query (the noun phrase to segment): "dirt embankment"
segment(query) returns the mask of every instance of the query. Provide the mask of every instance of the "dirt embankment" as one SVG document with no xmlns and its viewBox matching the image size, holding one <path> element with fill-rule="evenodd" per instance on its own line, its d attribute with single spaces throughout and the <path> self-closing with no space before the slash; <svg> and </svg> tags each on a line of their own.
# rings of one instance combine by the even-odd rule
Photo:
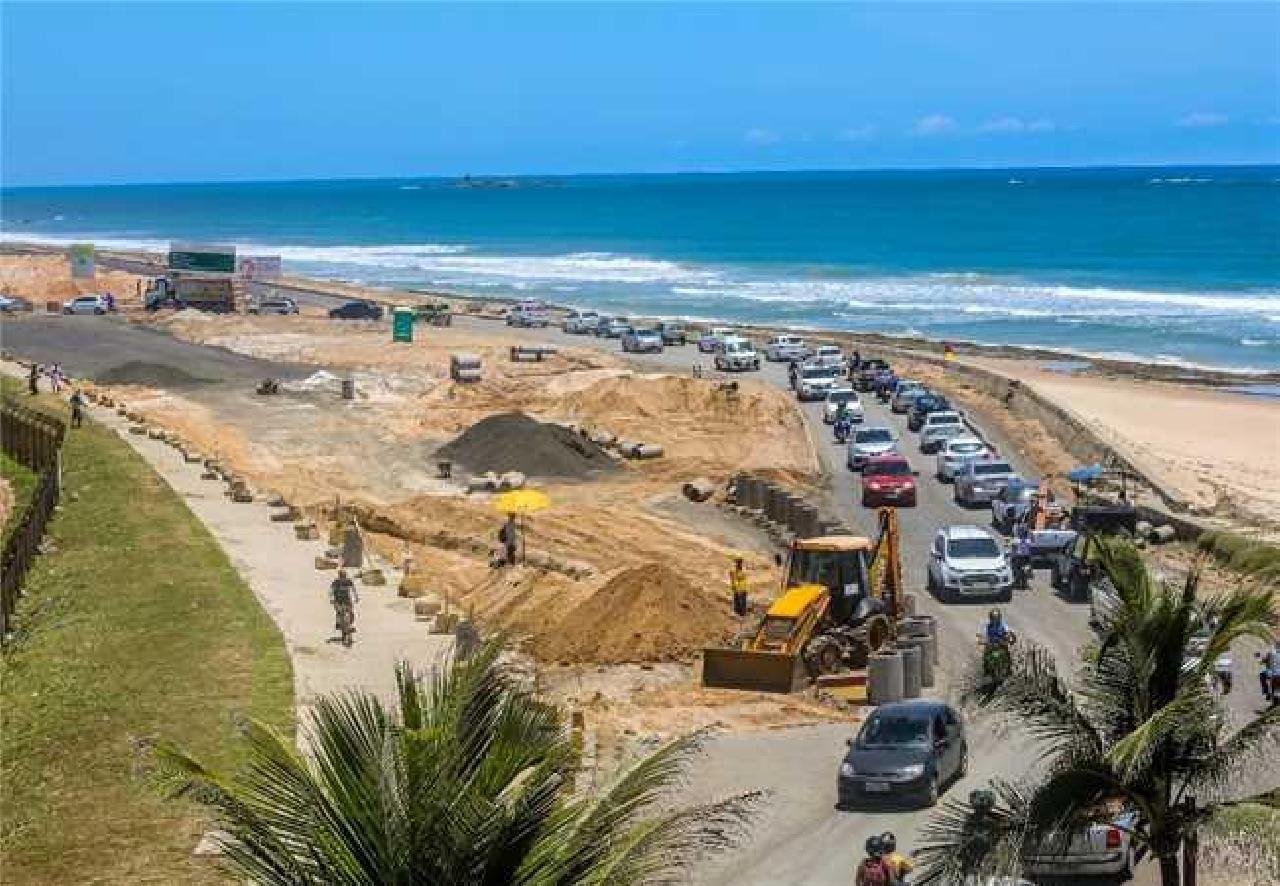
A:
<svg viewBox="0 0 1280 886">
<path fill-rule="evenodd" d="M 141 307 L 139 292 L 146 287 L 143 277 L 99 266 L 93 279 L 71 279 L 67 256 L 61 255 L 6 255 L 0 263 L 0 293 L 30 300 L 38 310 L 43 310 L 47 302 L 63 302 L 81 295 L 111 292 L 120 308 Z"/>
</svg>

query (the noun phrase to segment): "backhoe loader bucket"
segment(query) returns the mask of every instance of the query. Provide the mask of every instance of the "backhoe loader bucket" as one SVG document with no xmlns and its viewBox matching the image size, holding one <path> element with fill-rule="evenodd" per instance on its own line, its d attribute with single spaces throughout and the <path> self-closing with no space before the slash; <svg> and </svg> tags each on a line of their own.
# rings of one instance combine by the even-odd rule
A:
<svg viewBox="0 0 1280 886">
<path fill-rule="evenodd" d="M 724 648 L 706 648 L 703 653 L 702 684 L 707 687 L 767 692 L 790 693 L 803 688 L 807 683 L 808 676 L 800 656 L 787 653 L 752 651 Z"/>
</svg>

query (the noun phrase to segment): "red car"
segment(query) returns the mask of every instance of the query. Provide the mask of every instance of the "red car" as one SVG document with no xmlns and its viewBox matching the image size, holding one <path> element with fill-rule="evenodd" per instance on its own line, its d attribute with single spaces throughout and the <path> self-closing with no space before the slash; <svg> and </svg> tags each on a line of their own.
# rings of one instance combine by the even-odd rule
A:
<svg viewBox="0 0 1280 886">
<path fill-rule="evenodd" d="M 915 473 L 906 459 L 898 455 L 883 455 L 868 458 L 862 473 L 862 505 L 869 507 L 879 504 L 888 504 L 904 506 L 916 506 L 917 496 Z"/>
</svg>

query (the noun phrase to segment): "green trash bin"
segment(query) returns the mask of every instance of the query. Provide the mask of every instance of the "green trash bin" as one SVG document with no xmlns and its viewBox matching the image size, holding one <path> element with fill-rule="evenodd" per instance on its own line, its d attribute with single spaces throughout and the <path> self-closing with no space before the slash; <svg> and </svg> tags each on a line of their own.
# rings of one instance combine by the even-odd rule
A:
<svg viewBox="0 0 1280 886">
<path fill-rule="evenodd" d="M 412 308 L 398 307 L 393 310 L 393 325 L 392 336 L 393 342 L 412 342 L 415 313 Z"/>
</svg>

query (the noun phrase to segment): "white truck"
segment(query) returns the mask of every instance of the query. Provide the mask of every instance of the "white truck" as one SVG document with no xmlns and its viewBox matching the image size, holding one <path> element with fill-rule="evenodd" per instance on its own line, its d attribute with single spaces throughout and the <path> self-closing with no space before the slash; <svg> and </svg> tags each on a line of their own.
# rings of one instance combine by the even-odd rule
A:
<svg viewBox="0 0 1280 886">
<path fill-rule="evenodd" d="M 806 363 L 798 368 L 795 378 L 795 389 L 797 397 L 800 401 L 824 400 L 829 392 L 836 387 L 840 375 L 839 368 L 815 363 Z"/>
<path fill-rule="evenodd" d="M 812 351 L 803 338 L 796 335 L 782 334 L 770 337 L 767 341 L 764 350 L 765 359 L 772 362 L 788 362 L 806 359 Z"/>
<path fill-rule="evenodd" d="M 749 371 L 759 370 L 761 364 L 760 357 L 749 340 L 739 337 L 729 337 L 723 340 L 714 357 L 714 364 L 716 369 L 722 371 Z"/>
</svg>

